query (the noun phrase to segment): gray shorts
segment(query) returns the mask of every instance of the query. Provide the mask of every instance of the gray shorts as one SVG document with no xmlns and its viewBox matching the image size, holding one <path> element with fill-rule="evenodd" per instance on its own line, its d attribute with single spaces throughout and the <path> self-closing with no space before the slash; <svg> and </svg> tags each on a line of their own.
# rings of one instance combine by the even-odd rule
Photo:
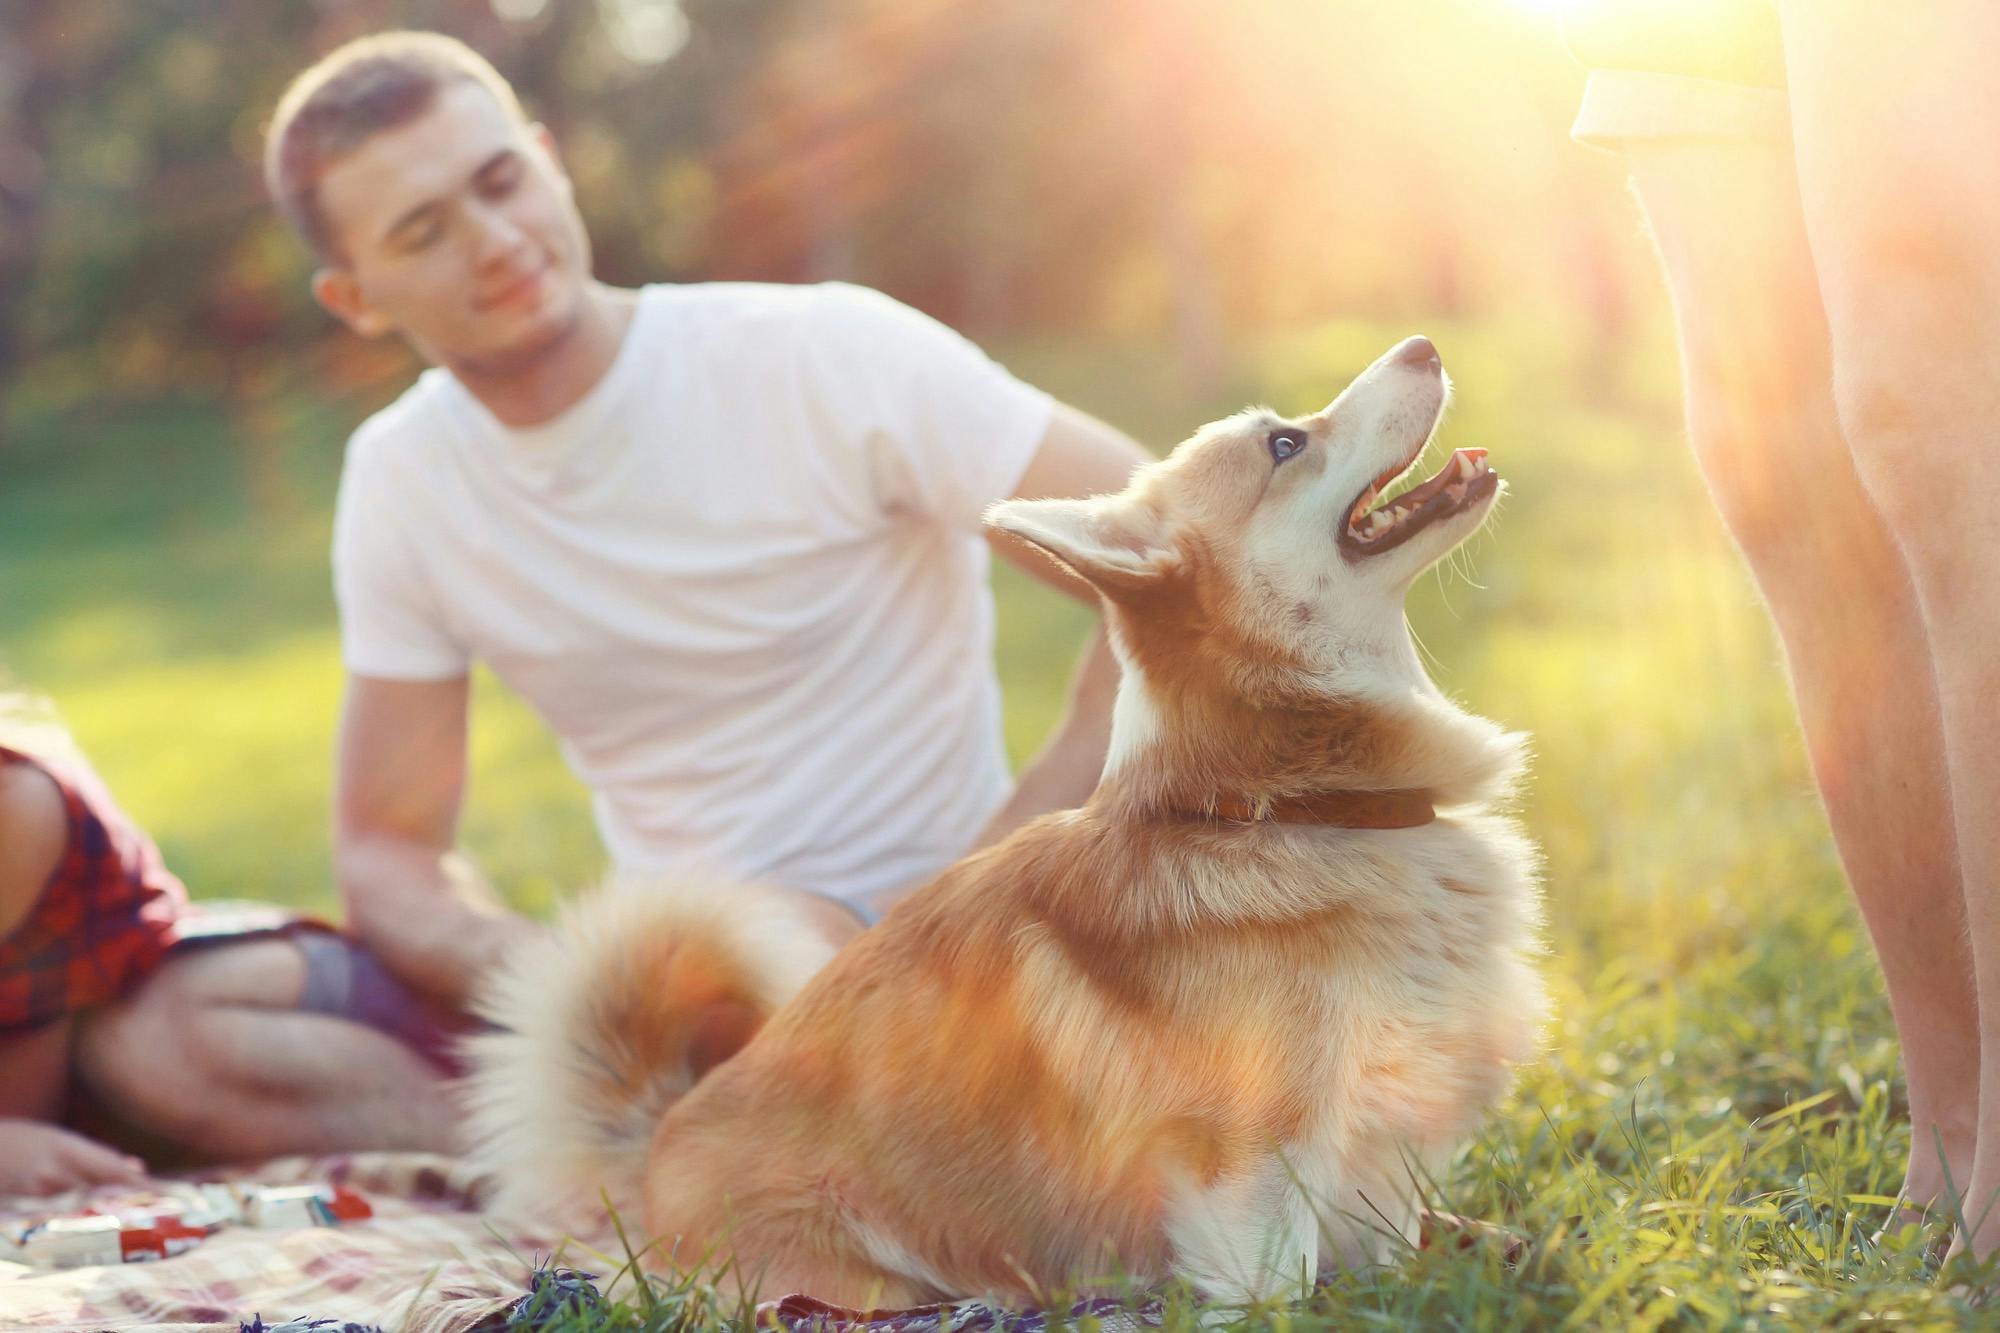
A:
<svg viewBox="0 0 2000 1333">
<path fill-rule="evenodd" d="M 1591 70 L 1571 135 L 1582 144 L 1617 151 L 1643 142 L 1747 140 L 1785 140 L 1789 135 L 1785 58 L 1778 15 L 1769 0 L 1626 0 L 1620 4 L 1584 8 L 1564 21 L 1564 38 L 1576 60 Z"/>
<path fill-rule="evenodd" d="M 1597 69 L 1590 72 L 1571 133 L 1576 142 L 1616 152 L 1645 142 L 1752 141 L 1783 142 L 1790 138 L 1788 98 L 1782 90 L 1676 74 L 1620 69 Z"/>
<path fill-rule="evenodd" d="M 199 903 L 180 921 L 180 937 L 169 953 L 214 948 L 259 938 L 284 938 L 298 948 L 305 962 L 305 981 L 296 1009 L 341 1018 L 375 1029 L 400 1040 L 447 1075 L 464 1072 L 455 1050 L 459 1039 L 483 1027 L 478 1021 L 456 1013 L 402 983 L 367 946 L 325 924 L 267 904 L 211 900 Z"/>
</svg>

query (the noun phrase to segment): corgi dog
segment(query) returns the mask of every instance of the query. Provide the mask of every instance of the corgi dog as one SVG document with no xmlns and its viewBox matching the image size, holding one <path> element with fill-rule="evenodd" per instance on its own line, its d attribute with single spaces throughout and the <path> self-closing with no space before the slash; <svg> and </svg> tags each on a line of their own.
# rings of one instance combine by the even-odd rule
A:
<svg viewBox="0 0 2000 1333">
<path fill-rule="evenodd" d="M 493 985 L 484 1012 L 501 1030 L 474 1041 L 473 1127 L 508 1199 L 611 1190 L 681 1266 L 720 1265 L 738 1295 L 797 1293 L 876 1310 L 980 1294 L 1014 1302 L 1180 1277 L 1217 1303 L 1293 1296 L 1327 1266 L 1378 1264 L 1415 1237 L 1419 1185 L 1475 1127 L 1536 1044 L 1542 1017 L 1535 849 L 1494 805 L 1521 769 L 1524 740 L 1453 705 L 1426 675 L 1403 618 L 1406 588 L 1481 526 L 1503 487 L 1480 450 L 1458 450 L 1439 474 L 1383 501 L 1427 446 L 1449 395 L 1436 351 L 1416 337 L 1382 355 L 1324 410 L 1299 420 L 1253 410 L 1205 428 L 1114 496 L 997 503 L 989 523 L 1039 547 L 1099 590 L 1123 673 L 1103 780 L 1083 808 L 1048 814 L 954 865 L 837 953 L 768 890 L 617 882 L 570 913 L 555 942 L 519 958 Z"/>
</svg>

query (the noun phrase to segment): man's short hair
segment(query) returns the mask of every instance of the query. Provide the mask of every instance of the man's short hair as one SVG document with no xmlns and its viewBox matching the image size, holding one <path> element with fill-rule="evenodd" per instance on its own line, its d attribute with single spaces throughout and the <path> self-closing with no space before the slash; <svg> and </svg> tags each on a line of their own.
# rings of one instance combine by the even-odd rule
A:
<svg viewBox="0 0 2000 1333">
<path fill-rule="evenodd" d="M 342 250 L 317 197 L 322 173 L 371 137 L 414 120 L 433 105 L 441 89 L 453 83 L 468 82 L 486 88 L 513 118 L 526 120 L 513 88 L 485 58 L 456 38 L 433 32 L 391 31 L 358 38 L 341 45 L 298 75 L 280 98 L 267 131 L 264 166 L 266 186 L 278 207 L 320 259 L 338 263 Z"/>
</svg>

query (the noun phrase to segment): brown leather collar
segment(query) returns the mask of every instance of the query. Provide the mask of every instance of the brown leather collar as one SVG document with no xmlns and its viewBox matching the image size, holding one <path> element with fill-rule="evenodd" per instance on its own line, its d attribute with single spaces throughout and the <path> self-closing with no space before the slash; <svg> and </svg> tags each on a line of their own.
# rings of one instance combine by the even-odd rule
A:
<svg viewBox="0 0 2000 1333">
<path fill-rule="evenodd" d="M 1212 816 L 1240 822 L 1309 823 L 1350 828 L 1391 829 L 1418 827 L 1433 822 L 1437 813 L 1428 793 L 1420 790 L 1393 790 L 1385 791 L 1331 791 L 1302 796 L 1268 798 L 1262 802 L 1243 796 L 1220 797 L 1213 807 Z"/>
</svg>

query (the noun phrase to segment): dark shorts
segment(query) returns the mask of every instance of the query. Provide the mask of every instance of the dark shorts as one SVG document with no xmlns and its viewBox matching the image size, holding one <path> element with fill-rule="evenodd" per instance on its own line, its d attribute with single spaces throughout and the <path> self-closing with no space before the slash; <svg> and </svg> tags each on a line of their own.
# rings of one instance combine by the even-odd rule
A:
<svg viewBox="0 0 2000 1333">
<path fill-rule="evenodd" d="M 262 938 L 284 938 L 300 950 L 305 962 L 305 981 L 296 1009 L 344 1019 L 378 1030 L 404 1043 L 447 1076 L 465 1072 L 455 1050 L 458 1039 L 479 1028 L 477 1021 L 455 1013 L 404 984 L 364 945 L 324 923 L 264 904 L 219 901 L 201 903 L 181 921 L 180 937 L 168 952 L 168 958 L 190 951 L 217 948 Z"/>
<path fill-rule="evenodd" d="M 306 960 L 306 981 L 297 1009 L 343 1018 L 395 1037 L 427 1060 L 443 1074 L 455 1076 L 465 1072 L 457 1050 L 458 1039 L 479 1028 L 478 1021 L 456 1014 L 416 992 L 397 979 L 366 946 L 333 931 L 299 929 L 290 934 Z"/>
</svg>

